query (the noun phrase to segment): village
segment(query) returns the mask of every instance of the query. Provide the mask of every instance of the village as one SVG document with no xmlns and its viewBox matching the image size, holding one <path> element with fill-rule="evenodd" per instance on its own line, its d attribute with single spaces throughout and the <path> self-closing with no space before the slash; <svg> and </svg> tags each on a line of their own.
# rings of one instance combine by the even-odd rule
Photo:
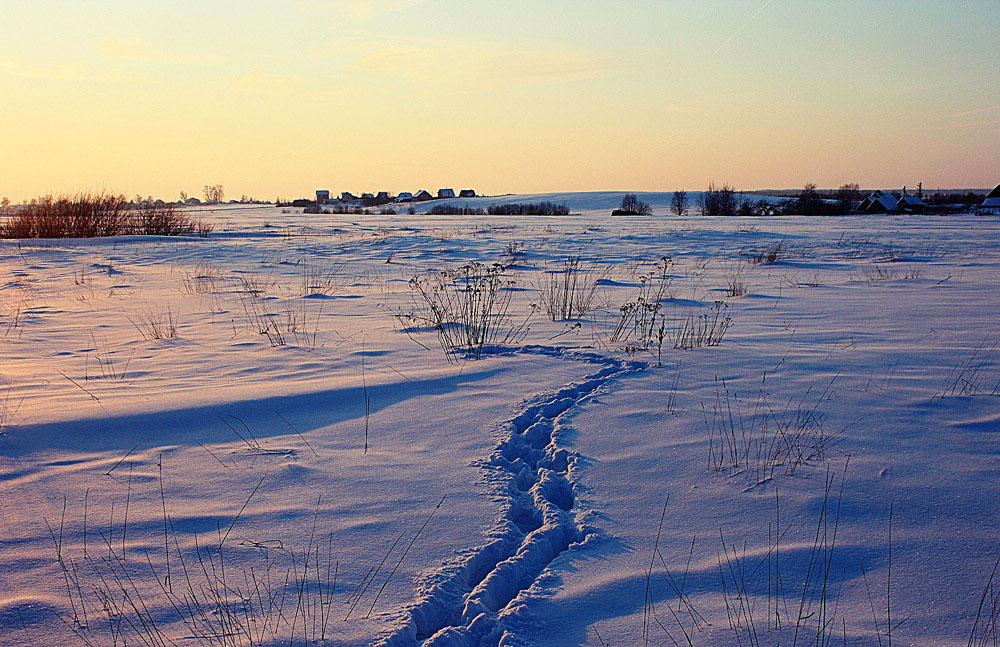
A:
<svg viewBox="0 0 1000 647">
<path fill-rule="evenodd" d="M 349 192 L 342 192 L 339 198 L 331 198 L 330 190 L 317 190 L 315 203 L 320 205 L 329 204 L 346 204 L 366 206 L 379 206 L 394 203 L 408 203 L 429 201 L 435 199 L 471 198 L 478 197 L 474 189 L 461 189 L 457 195 L 453 188 L 442 188 L 437 191 L 436 196 L 425 190 L 419 190 L 415 192 L 401 192 L 394 197 L 389 191 L 380 191 L 376 193 L 364 193 L 359 197 Z"/>
</svg>

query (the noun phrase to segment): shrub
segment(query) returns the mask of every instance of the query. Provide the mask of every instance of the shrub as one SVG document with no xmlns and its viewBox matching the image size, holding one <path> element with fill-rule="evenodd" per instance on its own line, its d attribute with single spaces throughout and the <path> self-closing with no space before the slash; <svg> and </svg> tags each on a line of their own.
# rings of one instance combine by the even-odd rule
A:
<svg viewBox="0 0 1000 647">
<path fill-rule="evenodd" d="M 713 182 L 702 195 L 702 215 L 711 216 L 731 216 L 736 215 L 741 200 L 737 199 L 735 191 L 730 185 L 725 184 L 720 188 L 716 188 Z"/>
<path fill-rule="evenodd" d="M 196 234 L 204 236 L 211 231 L 211 226 L 175 211 L 174 206 L 169 204 L 134 203 L 127 200 L 124 195 L 83 193 L 73 196 L 46 196 L 36 199 L 0 223 L 0 238 L 84 238 L 126 235 L 150 235 L 171 236 Z"/>
<path fill-rule="evenodd" d="M 459 207 L 452 205 L 436 205 L 428 211 L 428 215 L 485 215 L 485 211 L 480 208 L 473 208 L 466 206 Z"/>
<path fill-rule="evenodd" d="M 634 193 L 626 193 L 621 202 L 620 209 L 615 211 L 612 215 L 650 215 L 652 212 L 650 205 L 644 202 L 640 201 Z"/>
<path fill-rule="evenodd" d="M 490 215 L 568 215 L 571 211 L 564 205 L 557 204 L 546 202 L 536 204 L 532 203 L 527 203 L 523 204 L 515 203 L 488 206 L 487 213 Z"/>
</svg>

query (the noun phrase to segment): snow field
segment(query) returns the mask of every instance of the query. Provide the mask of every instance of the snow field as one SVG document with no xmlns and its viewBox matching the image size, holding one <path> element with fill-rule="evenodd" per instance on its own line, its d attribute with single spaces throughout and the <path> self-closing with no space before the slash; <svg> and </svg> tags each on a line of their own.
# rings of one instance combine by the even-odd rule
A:
<svg viewBox="0 0 1000 647">
<path fill-rule="evenodd" d="M 978 217 L 713 219 L 665 217 L 669 194 L 643 196 L 660 216 L 609 219 L 619 194 L 553 194 L 502 199 L 566 202 L 577 215 L 562 217 L 307 216 L 271 208 L 201 210 L 219 232 L 206 240 L 2 241 L 0 300 L 0 644 L 108 644 L 194 636 L 194 644 L 578 645 L 644 644 L 881 644 L 928 645 L 966 645 L 998 549 L 998 372 L 994 354 L 1000 221 Z M 480 361 L 448 362 L 431 329 L 407 328 L 397 315 L 416 309 L 409 278 L 473 261 L 509 263 L 513 313 L 523 316 L 568 255 L 580 255 L 587 274 L 599 278 L 590 312 L 556 323 L 539 310 L 519 344 L 486 348 Z M 686 350 L 610 336 L 653 265 L 664 255 L 673 260 L 661 308 L 665 329 L 675 331 L 721 301 L 733 324 L 716 346 Z M 973 641 L 987 635 L 995 602 L 989 595 Z M 781 244 L 775 262 L 753 261 Z"/>
</svg>

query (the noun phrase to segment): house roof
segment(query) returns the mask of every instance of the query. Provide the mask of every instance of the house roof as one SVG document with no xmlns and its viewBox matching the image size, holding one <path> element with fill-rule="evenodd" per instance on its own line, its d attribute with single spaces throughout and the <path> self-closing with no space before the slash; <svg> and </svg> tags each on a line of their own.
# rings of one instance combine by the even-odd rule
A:
<svg viewBox="0 0 1000 647">
<path fill-rule="evenodd" d="M 993 189 L 987 196 L 987 200 L 988 199 L 1000 198 L 1000 185 Z"/>
<path fill-rule="evenodd" d="M 903 205 L 910 206 L 926 206 L 922 199 L 917 196 L 909 196 L 907 195 L 900 198 L 897 204 L 901 206 Z"/>
<path fill-rule="evenodd" d="M 1000 196 L 997 197 L 987 198 L 984 202 L 982 206 L 985 208 L 1000 208 Z"/>
<path fill-rule="evenodd" d="M 859 210 L 867 211 L 884 209 L 886 211 L 893 211 L 897 209 L 898 202 L 892 195 L 884 192 L 879 191 L 866 198 L 859 207 Z"/>
</svg>

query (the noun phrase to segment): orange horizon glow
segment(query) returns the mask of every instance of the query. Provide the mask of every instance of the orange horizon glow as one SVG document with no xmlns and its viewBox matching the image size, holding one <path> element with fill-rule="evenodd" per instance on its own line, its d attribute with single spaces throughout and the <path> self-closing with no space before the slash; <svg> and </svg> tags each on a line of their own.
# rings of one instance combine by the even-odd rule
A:
<svg viewBox="0 0 1000 647">
<path fill-rule="evenodd" d="M 96 2 L 45 1 L 9 5 L 0 62 L 0 146 L 0 194 L 16 202 L 46 194 L 100 188 L 173 200 L 182 192 L 199 197 L 204 184 L 223 184 L 228 198 L 296 198 L 316 191 L 405 191 L 472 188 L 487 194 L 601 190 L 701 190 L 712 181 L 748 190 L 859 182 L 863 187 L 988 188 L 1000 183 L 1000 14 L 990 2 L 941 3 L 889 1 L 872 8 L 823 3 L 749 0 L 699 4 L 638 0 L 613 7 L 600 3 L 493 3 L 422 0 L 298 0 L 289 8 L 208 3 Z"/>
</svg>

